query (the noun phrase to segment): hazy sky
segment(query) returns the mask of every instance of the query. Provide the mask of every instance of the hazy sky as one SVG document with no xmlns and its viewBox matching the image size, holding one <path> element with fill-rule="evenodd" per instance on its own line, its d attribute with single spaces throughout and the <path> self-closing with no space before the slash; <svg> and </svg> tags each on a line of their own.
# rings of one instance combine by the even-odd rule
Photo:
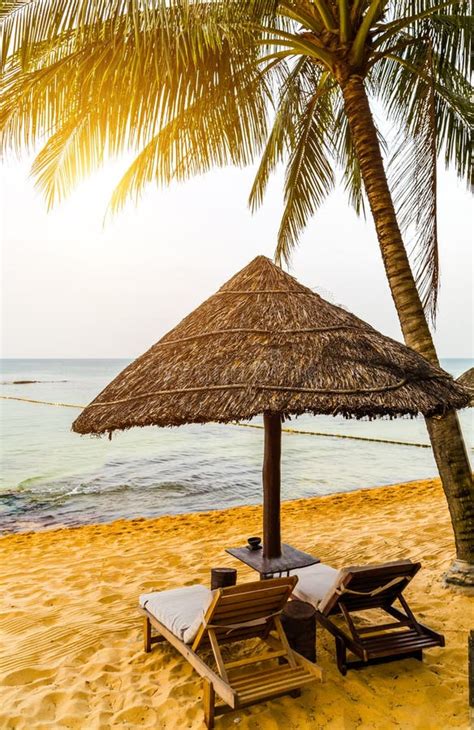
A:
<svg viewBox="0 0 474 730">
<path fill-rule="evenodd" d="M 29 161 L 11 162 L 2 168 L 2 356 L 7 357 L 133 357 L 140 354 L 257 254 L 273 255 L 281 205 L 282 173 L 273 179 L 263 208 L 253 216 L 246 206 L 252 178 L 252 170 L 224 169 L 166 190 L 151 186 L 137 208 L 131 203 L 121 214 L 103 224 L 104 214 L 112 187 L 124 164 L 114 163 L 80 186 L 69 199 L 48 213 L 29 176 Z M 291 272 L 302 282 L 343 305 L 389 336 L 401 339 L 396 313 L 389 292 L 371 219 L 358 219 L 347 204 L 345 196 L 337 190 L 312 221 L 293 256 Z M 469 197 L 453 175 L 440 172 L 439 201 L 440 252 L 442 273 L 439 316 L 435 339 L 439 354 L 443 357 L 473 357 L 473 298 L 472 224 Z"/>
</svg>

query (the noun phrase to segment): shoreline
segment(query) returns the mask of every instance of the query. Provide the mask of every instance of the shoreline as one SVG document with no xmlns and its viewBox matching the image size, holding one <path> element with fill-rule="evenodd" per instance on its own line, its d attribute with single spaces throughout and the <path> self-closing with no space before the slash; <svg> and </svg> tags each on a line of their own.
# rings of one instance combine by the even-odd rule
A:
<svg viewBox="0 0 474 730">
<path fill-rule="evenodd" d="M 0 540 L 0 559 L 3 565 L 0 616 L 4 637 L 0 658 L 0 684 L 3 700 L 0 710 L 0 726 L 11 730 L 140 728 L 202 729 L 201 680 L 170 647 L 157 646 L 149 656 L 142 652 L 141 621 L 136 605 L 139 593 L 199 583 L 209 585 L 210 567 L 237 567 L 239 583 L 256 578 L 254 573 L 224 552 L 226 547 L 242 545 L 249 534 L 261 534 L 261 505 L 127 520 L 4 535 Z M 472 616 L 472 598 L 444 587 L 441 579 L 455 552 L 447 505 L 437 478 L 282 502 L 282 539 L 336 567 L 405 558 L 422 561 L 422 568 L 406 592 L 411 608 L 423 623 L 445 634 L 447 646 L 426 651 L 423 664 L 411 659 L 349 672 L 344 679 L 336 669 L 333 638 L 319 627 L 317 640 L 318 662 L 324 671 L 324 682 L 304 691 L 299 699 L 285 697 L 243 710 L 217 721 L 222 730 L 233 728 L 237 717 L 239 730 L 275 730 L 279 727 L 325 730 L 356 730 L 363 728 L 438 730 L 469 727 L 467 684 L 467 638 Z"/>
<path fill-rule="evenodd" d="M 114 525 L 115 523 L 145 521 L 153 521 L 165 518 L 177 518 L 181 516 L 196 515 L 208 516 L 249 508 L 262 509 L 262 501 L 251 504 L 236 505 L 228 507 L 218 507 L 214 509 L 194 510 L 179 512 L 171 512 L 157 515 L 153 517 L 125 517 L 108 521 L 98 522 L 91 522 L 76 524 L 55 524 L 37 529 L 14 530 L 6 532 L 0 532 L 0 540 L 17 535 L 41 534 L 46 533 L 50 534 L 58 531 L 69 530 L 77 530 L 82 528 Z M 417 485 L 422 483 L 439 481 L 439 477 L 431 476 L 424 479 L 418 479 L 402 482 L 396 482 L 388 484 L 363 487 L 356 487 L 348 490 L 304 497 L 292 498 L 280 501 L 282 507 L 291 503 L 304 503 L 322 499 L 333 498 L 343 495 L 351 495 L 379 490 L 408 487 L 412 485 Z"/>
</svg>

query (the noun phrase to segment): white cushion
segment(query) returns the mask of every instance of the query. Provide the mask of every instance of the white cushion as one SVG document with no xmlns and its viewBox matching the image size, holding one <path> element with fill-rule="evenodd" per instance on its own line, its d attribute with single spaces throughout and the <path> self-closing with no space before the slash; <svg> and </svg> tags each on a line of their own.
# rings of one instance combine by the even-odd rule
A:
<svg viewBox="0 0 474 730">
<path fill-rule="evenodd" d="M 339 571 L 326 564 L 319 563 L 314 565 L 298 569 L 292 570 L 290 574 L 298 576 L 298 581 L 293 590 L 293 596 L 303 601 L 310 603 L 316 608 L 326 595 L 334 586 L 338 582 Z"/>
<path fill-rule="evenodd" d="M 193 641 L 203 620 L 206 611 L 212 600 L 213 592 L 205 586 L 199 585 L 192 586 L 144 594 L 139 596 L 139 604 L 149 612 L 178 638 L 188 644 Z"/>
</svg>

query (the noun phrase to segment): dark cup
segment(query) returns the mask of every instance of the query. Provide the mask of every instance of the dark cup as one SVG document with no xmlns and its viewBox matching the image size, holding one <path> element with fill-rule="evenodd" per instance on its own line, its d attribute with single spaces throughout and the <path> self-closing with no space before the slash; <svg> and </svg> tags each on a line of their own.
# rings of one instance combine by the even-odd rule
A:
<svg viewBox="0 0 474 730">
<path fill-rule="evenodd" d="M 257 550 L 261 548 L 261 538 L 259 537 L 249 537 L 247 541 L 249 546 L 251 550 Z"/>
</svg>

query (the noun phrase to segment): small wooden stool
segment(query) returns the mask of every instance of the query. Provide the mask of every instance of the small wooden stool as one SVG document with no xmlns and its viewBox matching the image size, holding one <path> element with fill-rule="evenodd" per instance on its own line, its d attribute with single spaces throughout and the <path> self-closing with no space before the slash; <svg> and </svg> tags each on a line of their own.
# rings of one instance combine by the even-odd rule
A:
<svg viewBox="0 0 474 730">
<path fill-rule="evenodd" d="M 211 590 L 236 585 L 237 577 L 237 570 L 233 568 L 211 568 Z"/>
<path fill-rule="evenodd" d="M 287 602 L 281 614 L 281 621 L 286 635 L 291 648 L 312 662 L 316 663 L 316 612 L 312 604 L 296 599 Z"/>
</svg>

